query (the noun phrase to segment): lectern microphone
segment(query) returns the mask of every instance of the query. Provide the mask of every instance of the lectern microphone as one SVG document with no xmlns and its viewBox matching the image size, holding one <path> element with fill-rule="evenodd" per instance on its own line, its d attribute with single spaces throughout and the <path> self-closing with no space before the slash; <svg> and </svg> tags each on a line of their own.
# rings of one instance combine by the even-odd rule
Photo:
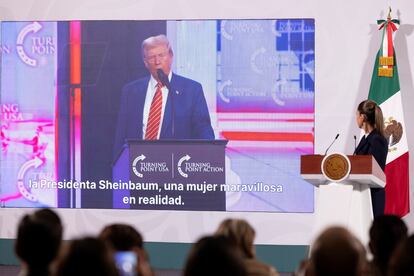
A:
<svg viewBox="0 0 414 276">
<path fill-rule="evenodd" d="M 356 154 L 356 150 L 357 146 L 356 141 L 357 140 L 356 135 L 353 136 L 354 140 L 354 154 L 353 152 L 354 156 Z"/>
<path fill-rule="evenodd" d="M 338 133 L 332 142 L 328 147 L 326 150 L 324 155 L 326 155 L 328 151 L 337 139 L 339 137 L 339 133 Z"/>
</svg>

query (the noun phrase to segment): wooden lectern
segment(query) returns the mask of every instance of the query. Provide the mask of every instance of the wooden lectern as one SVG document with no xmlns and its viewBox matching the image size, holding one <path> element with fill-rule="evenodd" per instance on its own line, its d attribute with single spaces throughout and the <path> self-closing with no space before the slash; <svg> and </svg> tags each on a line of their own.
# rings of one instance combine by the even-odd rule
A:
<svg viewBox="0 0 414 276">
<path fill-rule="evenodd" d="M 356 235 L 362 241 L 364 245 L 368 245 L 369 237 L 368 232 L 373 219 L 373 215 L 370 188 L 385 188 L 386 176 L 372 155 L 357 155 L 347 156 L 350 163 L 350 170 L 348 175 L 343 179 L 339 181 L 334 181 L 327 179 L 326 175 L 322 171 L 322 162 L 326 156 L 320 155 L 305 155 L 301 157 L 301 176 L 310 183 L 317 187 L 315 212 L 316 218 L 314 233 L 316 235 L 328 226 L 335 225 L 344 226 Z"/>
</svg>

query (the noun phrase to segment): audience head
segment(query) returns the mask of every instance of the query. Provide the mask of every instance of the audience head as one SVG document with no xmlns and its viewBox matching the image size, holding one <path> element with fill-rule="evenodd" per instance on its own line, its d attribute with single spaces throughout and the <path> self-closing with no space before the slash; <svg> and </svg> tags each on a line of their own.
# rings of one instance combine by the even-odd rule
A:
<svg viewBox="0 0 414 276">
<path fill-rule="evenodd" d="M 65 249 L 57 265 L 57 271 L 56 275 L 63 276 L 88 276 L 92 275 L 109 276 L 114 276 L 118 275 L 113 259 L 105 243 L 100 239 L 89 237 L 73 240 Z"/>
<path fill-rule="evenodd" d="M 125 224 L 113 224 L 105 227 L 100 234 L 99 238 L 108 244 L 114 254 L 118 251 L 132 251 L 137 258 L 137 265 L 136 269 L 138 275 L 143 276 L 149 276 L 153 275 L 153 273 L 149 263 L 148 256 L 144 248 L 143 242 L 143 238 L 139 232 L 133 227 L 129 225 Z M 120 266 L 119 262 L 117 266 Z"/>
<path fill-rule="evenodd" d="M 312 246 L 311 255 L 309 265 L 309 275 L 319 276 L 324 275 L 350 276 L 359 274 L 365 264 L 365 253 L 362 245 L 347 229 L 340 227 L 331 227 L 322 232 Z"/>
<path fill-rule="evenodd" d="M 192 248 L 188 257 L 184 270 L 184 276 L 209 276 L 213 275 L 220 276 L 228 276 L 226 275 L 238 276 L 247 275 L 241 256 L 234 249 L 231 242 L 225 236 L 206 236 L 208 237 L 201 238 Z"/>
<path fill-rule="evenodd" d="M 37 271 L 47 271 L 50 265 L 57 255 L 59 250 L 62 238 L 62 227 L 61 220 L 55 212 L 49 209 L 41 209 L 30 215 L 25 215 L 20 222 L 18 226 L 15 250 L 17 255 L 27 267 L 30 274 Z"/>
<path fill-rule="evenodd" d="M 254 258 L 255 256 L 254 244 L 255 232 L 252 226 L 246 221 L 242 219 L 225 219 L 220 225 L 216 232 L 217 235 L 222 235 L 228 238 L 234 247 L 239 249 L 241 253 L 243 258 Z"/>
<path fill-rule="evenodd" d="M 385 274 L 388 263 L 391 256 L 393 252 L 396 247 L 401 241 L 407 237 L 407 233 L 408 229 L 403 220 L 397 216 L 393 215 L 386 215 L 375 218 L 369 232 L 370 238 L 369 246 L 372 253 L 374 257 L 374 261 L 379 267 L 381 271 Z"/>
<path fill-rule="evenodd" d="M 412 235 L 401 242 L 397 247 L 390 259 L 389 264 L 388 271 L 388 275 L 393 276 L 409 276 L 414 275 L 414 235 Z"/>
<path fill-rule="evenodd" d="M 107 242 L 110 247 L 117 251 L 126 251 L 131 250 L 135 247 L 139 248 L 143 248 L 143 239 L 140 233 L 133 227 L 129 225 L 123 224 L 113 224 L 105 227 L 100 234 L 99 237 L 106 242 Z"/>
</svg>

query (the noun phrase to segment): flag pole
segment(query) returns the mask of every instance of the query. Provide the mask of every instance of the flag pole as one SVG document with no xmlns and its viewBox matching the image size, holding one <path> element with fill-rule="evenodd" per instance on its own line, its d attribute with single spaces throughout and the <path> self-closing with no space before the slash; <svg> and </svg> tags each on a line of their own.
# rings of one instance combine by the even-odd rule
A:
<svg viewBox="0 0 414 276">
<path fill-rule="evenodd" d="M 391 20 L 392 16 L 391 18 L 391 14 L 392 10 L 390 5 L 389 7 L 389 10 L 387 18 L 389 20 Z"/>
</svg>

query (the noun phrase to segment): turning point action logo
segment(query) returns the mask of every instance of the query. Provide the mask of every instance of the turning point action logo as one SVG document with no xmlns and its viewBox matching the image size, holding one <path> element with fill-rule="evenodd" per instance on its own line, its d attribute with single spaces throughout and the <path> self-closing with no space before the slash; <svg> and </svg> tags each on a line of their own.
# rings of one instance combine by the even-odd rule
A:
<svg viewBox="0 0 414 276">
<path fill-rule="evenodd" d="M 222 167 L 215 167 L 210 164 L 210 162 L 188 162 L 191 158 L 187 153 L 186 155 L 180 158 L 177 165 L 177 169 L 180 175 L 185 178 L 188 178 L 188 173 L 207 173 L 211 172 L 213 173 L 220 172 L 224 172 L 224 168 Z"/>
</svg>

